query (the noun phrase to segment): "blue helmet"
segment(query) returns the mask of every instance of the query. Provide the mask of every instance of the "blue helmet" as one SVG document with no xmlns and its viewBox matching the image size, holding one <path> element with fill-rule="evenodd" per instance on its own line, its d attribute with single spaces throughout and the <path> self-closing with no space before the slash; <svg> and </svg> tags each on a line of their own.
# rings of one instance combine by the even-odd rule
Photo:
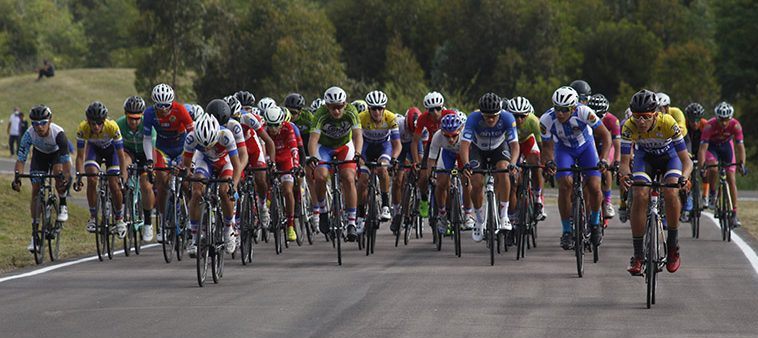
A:
<svg viewBox="0 0 758 338">
<path fill-rule="evenodd" d="M 448 114 L 442 117 L 441 122 L 441 130 L 446 133 L 453 133 L 460 130 L 463 125 L 463 121 L 460 115 L 455 113 L 451 113 L 453 114 Z"/>
</svg>

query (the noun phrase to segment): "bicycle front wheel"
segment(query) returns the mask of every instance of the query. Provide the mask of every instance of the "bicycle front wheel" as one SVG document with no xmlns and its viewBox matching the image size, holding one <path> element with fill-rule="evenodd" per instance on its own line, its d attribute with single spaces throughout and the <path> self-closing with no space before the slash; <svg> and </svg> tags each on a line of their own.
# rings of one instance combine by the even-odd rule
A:
<svg viewBox="0 0 758 338">
<path fill-rule="evenodd" d="M 57 208 L 54 200 L 49 200 L 46 209 L 44 232 L 47 242 L 49 256 L 51 261 L 59 260 L 60 229 L 60 225 L 57 221 L 57 216 L 56 214 Z"/>
<path fill-rule="evenodd" d="M 196 260 L 196 267 L 198 286 L 203 287 L 207 277 L 208 267 L 210 237 L 211 231 L 211 216 L 207 210 L 204 210 L 201 218 L 201 227 L 197 233 L 198 238 L 196 240 L 197 249 Z"/>
<path fill-rule="evenodd" d="M 584 202 L 582 198 L 574 199 L 573 213 L 574 229 L 574 240 L 575 242 L 574 247 L 576 259 L 577 272 L 579 277 L 583 277 L 584 269 L 583 263 L 584 249 L 584 227 L 586 226 L 585 221 Z"/>
<path fill-rule="evenodd" d="M 648 221 L 645 242 L 645 268 L 646 294 L 646 305 L 649 309 L 654 302 L 655 284 L 657 271 L 658 259 L 657 255 L 658 251 L 658 236 L 656 232 L 656 229 L 658 221 L 657 216 L 654 214 L 648 217 Z"/>
<path fill-rule="evenodd" d="M 162 247 L 164 259 L 166 263 L 172 263 L 175 248 L 176 226 L 176 206 L 174 193 L 169 191 L 164 207 L 162 217 L 162 235 L 163 233 Z"/>
<path fill-rule="evenodd" d="M 496 210 L 496 206 L 495 201 L 494 192 L 487 192 L 487 208 L 486 233 L 488 244 L 490 251 L 490 262 L 491 266 L 494 266 L 494 261 L 496 246 L 497 245 L 495 241 L 496 237 L 495 217 L 498 217 Z"/>
</svg>

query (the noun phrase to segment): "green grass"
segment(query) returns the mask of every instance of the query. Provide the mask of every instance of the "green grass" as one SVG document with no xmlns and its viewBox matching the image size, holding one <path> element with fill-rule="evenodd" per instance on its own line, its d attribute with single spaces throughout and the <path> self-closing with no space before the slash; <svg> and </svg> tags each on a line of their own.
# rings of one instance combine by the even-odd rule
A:
<svg viewBox="0 0 758 338">
<path fill-rule="evenodd" d="M 122 115 L 123 111 L 122 105 L 126 97 L 136 94 L 134 83 L 135 78 L 134 69 L 73 69 L 56 71 L 55 77 L 36 81 L 36 75 L 32 73 L 10 77 L 0 79 L 0 118 L 6 122 L 14 106 L 18 106 L 28 119 L 28 112 L 33 105 L 40 104 L 47 104 L 53 110 L 53 121 L 63 127 L 69 138 L 73 139 L 79 122 L 83 120 L 86 107 L 94 100 L 101 100 L 110 110 L 109 116 L 114 120 Z M 0 144 L 7 147 L 6 123 L 0 127 Z M 0 152 L 1 155 L 8 152 Z"/>
<path fill-rule="evenodd" d="M 0 180 L 0 215 L 4 215 L 0 219 L 0 273 L 5 272 L 21 267 L 35 264 L 33 257 L 27 248 L 31 238 L 31 219 L 29 209 L 29 205 L 31 197 L 30 184 L 28 180 L 23 182 L 22 190 L 19 194 L 10 188 L 11 177 L 3 176 Z M 85 231 L 85 226 L 89 212 L 84 208 L 76 205 L 69 200 L 69 220 L 65 223 L 60 244 L 60 258 L 80 256 L 86 254 L 91 254 L 95 252 L 95 245 L 93 236 Z M 45 262 L 49 264 L 49 256 L 45 257 Z"/>
</svg>

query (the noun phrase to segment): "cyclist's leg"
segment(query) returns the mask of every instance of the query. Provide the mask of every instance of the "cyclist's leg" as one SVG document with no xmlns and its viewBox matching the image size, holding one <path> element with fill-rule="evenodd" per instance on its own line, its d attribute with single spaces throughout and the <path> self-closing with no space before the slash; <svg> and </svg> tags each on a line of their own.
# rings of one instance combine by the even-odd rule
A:
<svg viewBox="0 0 758 338">
<path fill-rule="evenodd" d="M 236 242 L 234 226 L 234 203 L 233 199 L 229 194 L 229 184 L 220 184 L 218 188 L 221 199 L 221 207 L 223 216 L 224 230 L 224 241 L 226 244 L 225 250 L 230 254 L 236 250 Z M 231 179 L 233 175 L 233 167 L 227 154 L 224 158 L 212 163 L 208 163 L 209 167 L 213 170 L 213 174 L 216 174 L 219 179 Z"/>
<path fill-rule="evenodd" d="M 157 210 L 161 214 L 163 214 L 165 201 L 167 194 L 169 173 L 162 171 L 156 171 L 154 174 L 155 196 L 156 197 L 154 202 Z M 166 168 L 169 161 L 168 155 L 163 151 L 155 147 L 153 156 L 155 160 L 154 167 L 157 168 Z"/>
<path fill-rule="evenodd" d="M 570 234 L 572 230 L 570 217 L 571 217 L 573 186 L 573 178 L 571 172 L 557 172 L 555 176 L 559 187 L 558 200 L 559 212 L 561 220 L 563 234 Z M 571 167 L 574 163 L 577 157 L 574 153 L 574 149 L 565 148 L 561 143 L 555 143 L 554 160 L 558 169 L 566 169 Z"/>
<path fill-rule="evenodd" d="M 330 169 L 328 165 L 319 165 L 314 171 L 314 185 L 312 190 L 316 197 L 316 202 L 312 204 L 313 214 L 319 218 L 319 231 L 325 234 L 329 231 L 328 212 L 326 198 L 327 182 L 329 179 Z M 314 154 L 321 162 L 330 161 L 335 150 L 318 144 L 317 154 Z M 337 170 L 335 167 L 333 170 Z"/>
<path fill-rule="evenodd" d="M 399 206 L 402 200 L 404 177 L 405 179 L 405 170 L 401 169 L 395 172 L 392 182 L 391 190 L 392 192 L 392 205 L 393 217 L 399 209 Z M 411 142 L 401 143 L 402 149 L 400 155 L 398 158 L 401 164 L 407 164 L 409 157 L 411 162 L 412 160 L 410 149 Z"/>
<path fill-rule="evenodd" d="M 116 176 L 108 178 L 109 186 L 111 191 L 112 205 L 116 222 L 120 222 L 123 223 L 123 197 L 119 181 L 119 177 Z M 120 174 L 120 161 L 115 146 L 112 145 L 102 150 L 104 154 L 103 158 L 105 159 L 106 170 L 108 174 Z"/>
<path fill-rule="evenodd" d="M 600 216 L 600 210 L 603 200 L 603 196 L 601 190 L 601 180 L 600 173 L 597 169 L 583 172 L 585 179 L 586 192 L 589 196 L 588 200 L 590 208 L 589 207 L 590 214 L 589 223 L 591 227 L 595 228 L 599 226 L 601 221 Z M 588 142 L 585 146 L 579 157 L 579 165 L 583 167 L 592 167 L 597 166 L 599 160 L 597 151 L 592 142 Z"/>
<path fill-rule="evenodd" d="M 360 223 L 366 216 L 366 212 L 368 181 L 370 170 L 366 165 L 360 165 L 357 183 L 357 198 L 358 202 L 357 213 L 357 222 Z M 377 148 L 375 144 L 370 144 L 365 141 L 361 152 L 363 161 L 370 162 L 375 162 L 378 158 Z M 361 227 L 359 227 L 358 231 L 361 231 Z"/>
<path fill-rule="evenodd" d="M 509 213 L 510 205 L 509 197 L 511 188 L 511 181 L 508 173 L 498 173 L 494 175 L 495 177 L 495 188 L 497 200 L 499 201 L 500 227 L 509 231 L 511 229 Z M 504 141 L 498 148 L 490 152 L 490 157 L 495 163 L 495 168 L 501 170 L 507 168 L 511 159 L 510 146 Z"/>
<path fill-rule="evenodd" d="M 98 196 L 97 188 L 98 182 L 98 177 L 87 177 L 87 197 L 90 215 L 90 222 L 88 222 L 88 228 L 94 232 L 94 220 L 96 216 L 97 209 L 96 208 Z M 94 146 L 86 145 L 86 151 L 87 151 L 84 164 L 85 168 L 85 173 L 90 174 L 95 174 L 101 171 L 100 170 L 99 159 Z M 92 226 L 89 226 L 91 222 Z"/>
<path fill-rule="evenodd" d="M 438 225 L 447 225 L 447 203 L 450 186 L 450 174 L 441 172 L 436 175 L 436 185 L 434 193 L 435 195 L 435 203 L 438 208 L 439 217 L 437 218 L 438 222 Z M 455 167 L 456 160 L 457 155 L 453 152 L 446 149 L 442 149 L 440 156 L 436 161 L 435 168 L 449 170 Z M 453 203 L 457 203 L 457 201 L 453 201 Z"/>
<path fill-rule="evenodd" d="M 426 168 L 419 171 L 419 187 L 420 195 L 421 199 L 419 208 L 422 215 L 422 217 L 428 217 L 429 210 L 428 195 L 428 183 L 431 171 L 431 167 L 429 165 L 429 145 L 427 144 L 423 146 L 423 154 L 421 162 L 422 166 Z"/>
<path fill-rule="evenodd" d="M 611 218 L 615 215 L 615 211 L 613 207 L 612 198 L 612 174 L 610 170 L 606 170 L 602 175 L 601 184 L 601 188 L 603 200 L 602 203 L 604 210 L 605 216 Z M 615 148 L 611 145 L 607 159 L 607 163 L 614 163 L 615 153 Z"/>
<path fill-rule="evenodd" d="M 629 217 L 633 240 L 634 253 L 634 257 L 643 258 L 643 240 L 645 232 L 645 225 L 647 218 L 647 211 L 650 194 L 650 188 L 646 187 L 632 187 L 631 192 L 634 200 Z M 655 173 L 655 168 L 649 163 L 654 163 L 654 159 L 648 159 L 647 154 L 643 151 L 635 150 L 634 159 L 632 165 L 632 173 L 634 182 L 650 183 Z"/>
<path fill-rule="evenodd" d="M 381 195 L 382 211 L 383 216 L 390 216 L 389 212 L 390 202 L 389 194 L 390 180 L 389 171 L 387 167 L 377 168 L 377 173 L 380 183 L 379 187 Z M 382 144 L 382 152 L 378 159 L 379 163 L 389 164 L 392 157 L 392 144 L 389 140 Z M 388 217 L 382 217 L 386 219 Z"/>
<path fill-rule="evenodd" d="M 281 192 L 283 195 L 285 203 L 285 214 L 287 218 L 288 236 L 290 238 L 290 231 L 293 237 L 295 237 L 294 226 L 295 202 L 294 189 L 293 189 L 295 180 L 291 173 L 280 177 L 282 184 Z M 293 169 L 292 159 L 288 159 L 283 161 L 277 161 L 276 165 L 279 171 L 289 171 Z M 296 238 L 291 238 L 288 240 L 296 240 Z"/>
<path fill-rule="evenodd" d="M 707 170 L 706 178 L 703 183 L 704 183 L 704 188 L 707 187 L 707 194 L 709 201 L 709 205 L 715 205 L 715 198 L 713 198 L 716 194 L 719 173 L 717 167 L 712 167 Z M 719 159 L 718 154 L 718 146 L 712 143 L 709 143 L 708 148 L 706 152 L 706 165 L 714 165 L 718 164 Z"/>
<path fill-rule="evenodd" d="M 142 205 L 144 216 L 144 221 L 146 225 L 152 225 L 152 210 L 155 204 L 155 196 L 153 190 L 153 185 L 148 178 L 147 173 L 142 173 L 139 178 L 139 182 L 142 201 Z M 144 154 L 138 154 L 135 158 L 136 165 L 142 166 L 146 164 L 147 160 Z"/>
<path fill-rule="evenodd" d="M 356 170 L 356 164 L 351 163 L 349 164 L 344 164 L 339 166 L 340 174 L 340 184 L 343 195 L 346 211 L 348 221 L 348 225 L 355 226 L 356 217 L 357 193 L 355 184 Z M 353 158 L 355 152 L 352 141 L 351 141 L 336 150 L 338 159 L 343 160 L 348 160 Z"/>
</svg>

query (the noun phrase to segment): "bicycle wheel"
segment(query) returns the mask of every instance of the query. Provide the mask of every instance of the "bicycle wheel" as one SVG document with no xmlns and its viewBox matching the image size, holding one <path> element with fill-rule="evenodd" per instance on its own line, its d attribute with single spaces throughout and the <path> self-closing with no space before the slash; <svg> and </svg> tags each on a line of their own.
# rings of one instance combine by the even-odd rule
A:
<svg viewBox="0 0 758 338">
<path fill-rule="evenodd" d="M 95 232 L 94 232 L 96 243 L 96 249 L 98 256 L 99 261 L 103 261 L 106 254 L 106 245 L 104 240 L 103 242 L 104 222 L 101 215 L 102 204 L 102 200 L 99 196 L 96 201 L 95 220 Z"/>
<path fill-rule="evenodd" d="M 124 201 L 123 220 L 126 224 L 127 228 L 126 234 L 123 239 L 123 244 L 124 256 L 129 257 L 131 253 L 131 248 L 133 237 L 132 231 L 131 230 L 133 221 L 132 218 L 132 212 L 133 206 L 131 202 L 132 200 L 132 193 L 130 189 L 127 189 L 127 192 L 123 196 Z"/>
<path fill-rule="evenodd" d="M 454 244 L 454 252 L 457 257 L 460 257 L 461 253 L 460 230 L 462 221 L 463 221 L 461 208 L 460 203 L 460 199 L 459 192 L 458 188 L 455 187 L 451 189 L 451 199 L 452 203 L 450 211 L 450 215 L 452 231 L 453 238 Z"/>
<path fill-rule="evenodd" d="M 210 241 L 209 241 L 211 264 L 212 279 L 215 285 L 219 282 L 220 278 L 220 263 L 223 258 L 224 253 L 220 247 L 220 243 L 223 243 L 223 224 L 219 221 L 218 210 L 214 210 L 214 219 L 211 231 Z"/>
<path fill-rule="evenodd" d="M 651 214 L 648 218 L 647 228 L 645 242 L 645 268 L 646 294 L 646 305 L 649 309 L 654 302 L 655 284 L 657 270 L 658 256 L 657 258 L 658 246 L 658 237 L 655 229 L 659 220 L 655 214 Z"/>
<path fill-rule="evenodd" d="M 573 206 L 573 214 L 572 212 L 574 223 L 574 247 L 576 259 L 577 272 L 579 277 L 583 277 L 584 268 L 583 264 L 584 248 L 584 234 L 585 220 L 584 203 L 583 198 L 574 199 Z"/>
<path fill-rule="evenodd" d="M 486 229 L 486 233 L 488 244 L 490 251 L 490 263 L 492 267 L 494 264 L 495 250 L 496 250 L 495 246 L 496 244 L 495 240 L 496 236 L 495 217 L 498 217 L 496 210 L 496 208 L 494 192 L 488 190 L 487 195 L 487 210 Z"/>
<path fill-rule="evenodd" d="M 211 220 L 212 216 L 208 210 L 207 205 L 203 207 L 201 219 L 201 227 L 197 233 L 198 237 L 196 241 L 197 247 L 196 264 L 197 280 L 200 287 L 203 287 L 207 277 L 208 267 L 208 262 L 210 251 L 210 236 L 212 228 Z"/>
<path fill-rule="evenodd" d="M 101 240 L 103 243 L 103 247 L 107 255 L 108 259 L 112 259 L 112 248 L 110 236 L 111 224 L 110 209 L 111 207 L 110 200 L 107 196 L 108 194 L 106 191 L 106 196 L 101 198 L 102 207 L 101 210 L 101 222 L 99 222 L 101 229 Z"/>
<path fill-rule="evenodd" d="M 188 211 L 186 208 L 186 202 L 183 196 L 179 196 L 178 201 L 176 208 L 176 216 L 177 222 L 174 228 L 176 233 L 175 238 L 175 245 L 176 257 L 178 261 L 181 261 L 186 250 L 189 237 L 187 225 L 188 223 Z"/>
<path fill-rule="evenodd" d="M 41 204 L 43 199 L 40 199 L 38 208 L 38 219 L 42 220 L 43 224 L 32 224 L 32 238 L 34 250 L 33 254 L 36 264 L 42 264 L 44 261 L 45 252 L 44 247 L 44 240 L 45 236 L 44 231 L 45 226 L 44 223 L 46 218 L 45 211 L 45 206 Z M 40 192 L 41 198 L 44 193 Z"/>
<path fill-rule="evenodd" d="M 698 174 L 693 174 L 693 183 L 692 190 L 690 194 L 692 201 L 692 209 L 690 217 L 692 236 L 694 238 L 699 238 L 699 228 L 700 206 L 700 184 L 699 179 L 697 179 Z"/>
<path fill-rule="evenodd" d="M 252 214 L 253 214 L 252 205 L 253 202 L 251 196 L 245 194 L 243 197 L 240 209 L 240 251 L 241 261 L 243 265 L 252 262 L 252 245 L 254 234 L 252 223 L 253 223 Z"/>
<path fill-rule="evenodd" d="M 176 212 L 175 193 L 169 190 L 166 198 L 162 216 L 162 222 L 161 222 L 163 238 L 162 245 L 163 256 L 166 263 L 170 263 L 172 262 L 175 249 L 176 225 Z"/>
<path fill-rule="evenodd" d="M 54 199 L 48 199 L 48 202 L 46 206 L 44 231 L 43 232 L 47 240 L 48 252 L 51 262 L 59 259 L 60 229 L 60 225 L 57 221 L 57 207 Z M 45 248 L 39 248 L 43 250 Z"/>
</svg>

